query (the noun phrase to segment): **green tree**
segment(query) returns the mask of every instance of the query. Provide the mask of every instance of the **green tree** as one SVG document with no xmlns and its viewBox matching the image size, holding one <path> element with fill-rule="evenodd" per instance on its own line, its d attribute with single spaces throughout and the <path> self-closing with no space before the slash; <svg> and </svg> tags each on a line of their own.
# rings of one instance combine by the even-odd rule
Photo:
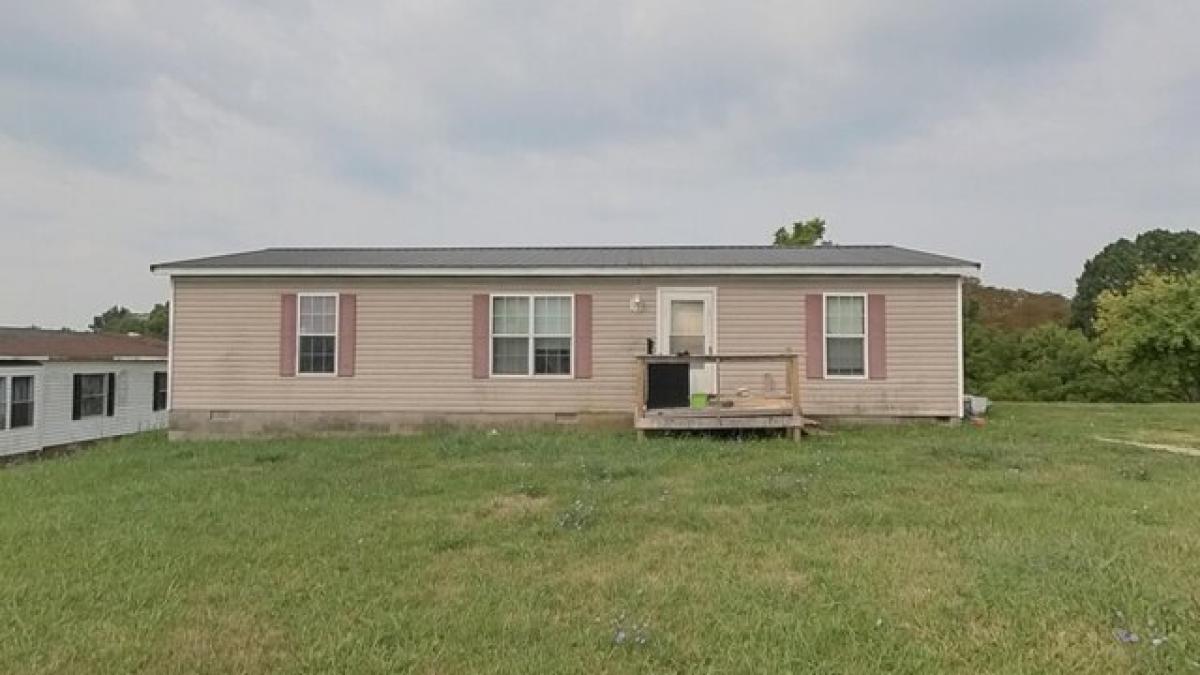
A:
<svg viewBox="0 0 1200 675">
<path fill-rule="evenodd" d="M 823 239 L 826 232 L 826 222 L 818 217 L 805 221 L 799 221 L 792 224 L 790 232 L 786 227 L 779 228 L 774 234 L 774 245 L 780 247 L 807 247 L 815 245 Z"/>
<path fill-rule="evenodd" d="M 1007 355 L 1011 359 L 996 378 L 988 384 L 988 395 L 998 399 L 1011 400 L 1061 401 L 1089 401 L 1103 399 L 1112 387 L 1106 386 L 1106 374 L 1094 357 L 1095 346 L 1079 331 L 1048 323 L 1025 332 L 1018 337 Z"/>
<path fill-rule="evenodd" d="M 1155 272 L 1146 272 L 1124 293 L 1109 291 L 1102 293 L 1097 302 L 1096 328 L 1099 336 L 1098 357 L 1111 368 L 1143 375 L 1170 389 L 1176 397 L 1189 401 L 1200 401 L 1200 271 L 1179 277 Z"/>
<path fill-rule="evenodd" d="M 1131 287 L 1144 272 L 1151 271 L 1170 276 L 1179 276 L 1200 270 L 1200 233 L 1188 230 L 1176 232 L 1160 229 L 1143 232 L 1132 241 L 1123 238 L 1110 244 L 1085 264 L 1084 270 L 1079 278 L 1071 309 L 1071 325 L 1082 330 L 1089 336 L 1093 335 L 1097 300 L 1105 291 L 1123 292 Z"/>
<path fill-rule="evenodd" d="M 130 325 L 132 321 L 136 321 L 136 317 L 127 307 L 115 305 L 94 317 L 89 327 L 93 332 L 128 332 L 125 328 Z"/>
<path fill-rule="evenodd" d="M 112 306 L 101 314 L 94 317 L 89 327 L 93 332 L 116 333 L 124 334 L 134 333 L 166 339 L 169 331 L 169 303 L 158 303 L 148 313 L 140 313 L 134 312 L 123 306 Z"/>
<path fill-rule="evenodd" d="M 169 303 L 157 303 L 145 317 L 142 333 L 163 339 L 168 338 L 169 328 Z"/>
</svg>

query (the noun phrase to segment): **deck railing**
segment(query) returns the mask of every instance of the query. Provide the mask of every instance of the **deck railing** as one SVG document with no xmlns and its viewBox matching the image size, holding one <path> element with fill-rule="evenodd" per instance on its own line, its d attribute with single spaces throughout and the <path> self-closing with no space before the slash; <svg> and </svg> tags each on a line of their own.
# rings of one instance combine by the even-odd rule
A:
<svg viewBox="0 0 1200 675">
<path fill-rule="evenodd" d="M 798 435 L 803 426 L 799 355 L 791 352 L 754 354 L 669 355 L 641 355 L 636 357 L 635 426 L 640 432 L 650 429 L 780 428 L 792 429 Z M 705 405 L 649 409 L 648 405 L 650 392 L 650 367 L 656 364 L 715 365 L 714 388 Z M 782 393 L 764 385 L 761 392 L 752 387 L 722 387 L 723 379 L 722 365 L 737 366 L 740 382 L 748 382 L 745 364 L 761 364 L 777 372 L 782 363 L 784 380 Z M 769 370 L 763 372 L 763 380 L 774 382 Z"/>
</svg>

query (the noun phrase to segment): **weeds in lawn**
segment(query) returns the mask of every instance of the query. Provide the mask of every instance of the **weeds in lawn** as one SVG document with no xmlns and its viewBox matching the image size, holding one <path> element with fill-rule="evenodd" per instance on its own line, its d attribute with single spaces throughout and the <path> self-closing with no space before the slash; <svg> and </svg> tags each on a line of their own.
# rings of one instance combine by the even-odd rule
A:
<svg viewBox="0 0 1200 675">
<path fill-rule="evenodd" d="M 1121 467 L 1118 471 L 1119 475 L 1126 479 L 1144 482 L 1149 481 L 1151 478 L 1149 469 L 1144 463 L 1140 463 L 1135 466 L 1127 466 Z"/>
<path fill-rule="evenodd" d="M 547 493 L 545 488 L 539 485 L 532 483 L 520 483 L 515 490 L 515 494 L 522 495 L 531 499 L 539 499 L 545 497 Z"/>
<path fill-rule="evenodd" d="M 974 469 L 986 469 L 994 467 L 999 457 L 995 447 L 987 446 L 961 445 L 962 444 L 950 445 L 939 444 L 930 448 L 929 453 L 935 459 L 955 461 Z"/>
<path fill-rule="evenodd" d="M 630 621 L 623 613 L 613 622 L 612 644 L 616 646 L 644 647 L 650 642 L 649 624 L 645 622 Z"/>
<path fill-rule="evenodd" d="M 471 538 L 467 535 L 459 533 L 455 533 L 438 538 L 431 545 L 431 550 L 435 553 L 443 553 L 458 550 L 468 547 L 471 543 Z"/>
<path fill-rule="evenodd" d="M 521 493 L 516 493 L 494 497 L 483 507 L 477 511 L 477 516 L 481 518 L 517 518 L 541 511 L 548 502 L 544 496 L 531 496 Z"/>
<path fill-rule="evenodd" d="M 638 467 L 627 465 L 614 468 L 602 463 L 583 461 L 580 464 L 581 471 L 587 482 L 609 483 L 636 476 L 640 473 Z"/>
<path fill-rule="evenodd" d="M 808 487 L 805 478 L 795 475 L 781 467 L 763 478 L 757 494 L 768 500 L 786 500 L 807 495 Z"/>
<path fill-rule="evenodd" d="M 568 530 L 582 530 L 593 525 L 595 521 L 596 511 L 594 504 L 576 498 L 569 507 L 558 515 L 556 521 L 558 527 Z"/>
</svg>

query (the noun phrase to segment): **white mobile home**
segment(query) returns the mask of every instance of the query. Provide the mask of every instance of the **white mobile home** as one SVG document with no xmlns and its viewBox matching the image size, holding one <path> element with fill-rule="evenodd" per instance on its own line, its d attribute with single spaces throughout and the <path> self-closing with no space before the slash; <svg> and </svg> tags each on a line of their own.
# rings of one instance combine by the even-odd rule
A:
<svg viewBox="0 0 1200 675">
<path fill-rule="evenodd" d="M 167 420 L 167 343 L 144 337 L 0 327 L 0 457 L 21 454 L 49 448 L 165 427 Z"/>
</svg>

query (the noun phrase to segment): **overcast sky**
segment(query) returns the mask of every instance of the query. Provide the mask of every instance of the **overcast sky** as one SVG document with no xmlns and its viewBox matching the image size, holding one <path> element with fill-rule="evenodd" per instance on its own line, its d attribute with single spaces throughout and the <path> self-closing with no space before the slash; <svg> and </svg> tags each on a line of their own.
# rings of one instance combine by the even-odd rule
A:
<svg viewBox="0 0 1200 675">
<path fill-rule="evenodd" d="M 904 2 L 513 1 L 335 2 L 4 2 L 0 49 L 0 325 L 86 326 L 91 316 L 114 302 L 143 310 L 166 297 L 167 283 L 147 272 L 150 263 L 272 245 L 767 244 L 774 228 L 800 218 L 824 216 L 837 243 L 893 243 L 980 260 L 988 283 L 1070 292 L 1083 260 L 1108 241 L 1152 227 L 1200 228 L 1200 2 L 1047 2 L 1039 0 Z"/>
</svg>

